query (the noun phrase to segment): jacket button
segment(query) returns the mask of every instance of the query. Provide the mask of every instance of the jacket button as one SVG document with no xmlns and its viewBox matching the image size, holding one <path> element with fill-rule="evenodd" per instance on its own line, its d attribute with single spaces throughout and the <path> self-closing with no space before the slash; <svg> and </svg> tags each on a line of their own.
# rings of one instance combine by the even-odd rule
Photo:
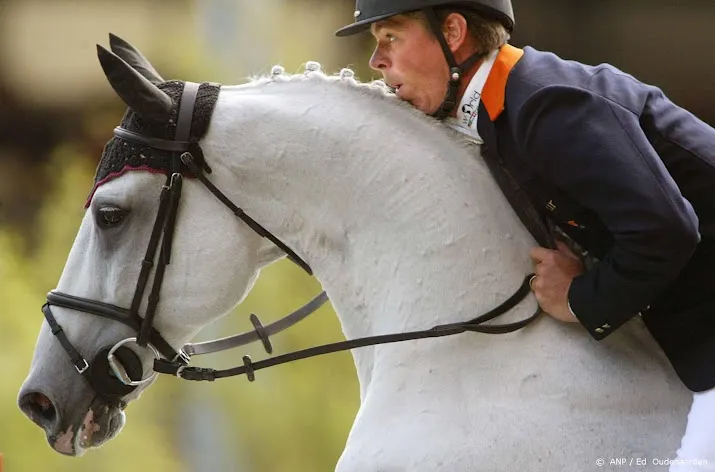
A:
<svg viewBox="0 0 715 472">
<path fill-rule="evenodd" d="M 595 331 L 595 332 L 599 334 L 603 334 L 604 333 L 604 329 L 600 328 L 596 328 Z"/>
</svg>

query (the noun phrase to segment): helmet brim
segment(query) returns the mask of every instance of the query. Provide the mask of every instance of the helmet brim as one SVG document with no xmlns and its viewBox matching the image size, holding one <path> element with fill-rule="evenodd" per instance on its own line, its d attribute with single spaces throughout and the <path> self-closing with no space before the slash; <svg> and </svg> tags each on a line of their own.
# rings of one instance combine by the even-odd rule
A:
<svg viewBox="0 0 715 472">
<path fill-rule="evenodd" d="M 446 3 L 444 0 L 427 0 L 418 8 L 406 7 L 402 8 L 398 8 L 388 13 L 367 18 L 344 27 L 336 31 L 335 35 L 339 37 L 344 37 L 353 35 L 367 31 L 373 23 L 398 15 L 418 10 L 429 7 L 436 7 Z M 514 20 L 510 2 L 507 2 L 509 12 L 505 12 L 503 8 L 499 8 L 479 2 L 458 0 L 454 0 L 450 2 L 456 6 L 461 5 L 496 19 L 502 23 L 511 34 L 514 28 Z"/>
<path fill-rule="evenodd" d="M 335 32 L 335 36 L 344 37 L 353 35 L 364 32 L 369 30 L 371 24 L 391 17 L 397 15 L 397 13 L 390 13 L 384 15 L 368 18 L 354 23 L 344 27 L 340 29 Z"/>
</svg>

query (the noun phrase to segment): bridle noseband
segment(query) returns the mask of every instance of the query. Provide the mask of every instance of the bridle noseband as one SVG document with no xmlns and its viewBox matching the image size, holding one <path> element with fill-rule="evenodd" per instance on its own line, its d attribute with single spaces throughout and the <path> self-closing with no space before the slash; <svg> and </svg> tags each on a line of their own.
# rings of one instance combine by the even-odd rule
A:
<svg viewBox="0 0 715 472">
<path fill-rule="evenodd" d="M 538 309 L 532 316 L 518 322 L 501 325 L 486 325 L 482 324 L 506 312 L 519 303 L 529 292 L 529 274 L 511 297 L 492 311 L 468 321 L 437 326 L 427 330 L 367 337 L 319 346 L 252 363 L 250 356 L 244 356 L 242 366 L 224 370 L 189 367 L 190 356 L 222 351 L 260 340 L 268 354 L 272 353 L 271 336 L 286 329 L 314 312 L 329 299 L 324 291 L 308 303 L 289 315 L 265 327 L 254 313 L 249 316 L 255 330 L 222 339 L 187 345 L 176 351 L 152 325 L 159 301 L 164 274 L 170 259 L 177 212 L 183 183 L 183 174 L 196 178 L 240 219 L 259 235 L 268 239 L 284 251 L 289 259 L 312 275 L 311 267 L 286 245 L 250 217 L 209 181 L 204 171 L 209 167 L 197 165 L 191 152 L 190 131 L 199 84 L 186 82 L 183 90 L 174 140 L 170 140 L 148 137 L 120 127 L 115 128 L 114 136 L 156 150 L 170 151 L 171 155 L 167 178 L 161 192 L 159 208 L 141 268 L 130 308 L 126 309 L 102 302 L 53 291 L 47 294 L 47 301 L 42 310 L 50 327 L 78 372 L 87 379 L 97 393 L 111 403 L 121 403 L 121 398 L 152 379 L 159 373 L 170 374 L 189 380 L 208 380 L 244 374 L 253 382 L 256 370 L 304 358 L 371 345 L 452 335 L 468 331 L 495 334 L 502 334 L 518 330 L 533 321 L 540 313 Z M 51 306 L 62 307 L 110 319 L 126 325 L 136 332 L 136 336 L 124 339 L 99 351 L 90 363 L 74 347 L 52 314 Z M 127 346 L 131 344 L 150 350 L 154 358 L 154 371 L 145 378 L 139 356 Z M 150 271 L 156 267 L 144 317 L 139 315 L 139 308 L 148 284 Z"/>
</svg>

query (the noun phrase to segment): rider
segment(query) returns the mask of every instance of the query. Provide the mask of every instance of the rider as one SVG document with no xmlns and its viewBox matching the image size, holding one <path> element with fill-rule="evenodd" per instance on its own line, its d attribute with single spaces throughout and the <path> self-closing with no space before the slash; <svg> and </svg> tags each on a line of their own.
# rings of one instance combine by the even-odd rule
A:
<svg viewBox="0 0 715 472">
<path fill-rule="evenodd" d="M 584 250 L 595 263 L 586 268 L 582 261 L 561 241 L 554 248 L 536 247 L 531 252 L 536 274 L 532 288 L 543 310 L 561 322 L 579 322 L 597 340 L 603 339 L 633 317 L 640 316 L 685 384 L 695 395 L 679 458 L 715 460 L 715 212 L 715 130 L 672 102 L 657 88 L 643 83 L 609 65 L 591 67 L 527 47 L 520 50 L 507 43 L 515 24 L 511 0 L 357 0 L 354 22 L 335 33 L 342 37 L 369 30 L 378 42 L 369 64 L 401 98 L 427 114 L 443 119 L 483 145 L 482 152 L 512 205 L 543 247 L 546 243 L 538 229 L 549 226 Z"/>
</svg>

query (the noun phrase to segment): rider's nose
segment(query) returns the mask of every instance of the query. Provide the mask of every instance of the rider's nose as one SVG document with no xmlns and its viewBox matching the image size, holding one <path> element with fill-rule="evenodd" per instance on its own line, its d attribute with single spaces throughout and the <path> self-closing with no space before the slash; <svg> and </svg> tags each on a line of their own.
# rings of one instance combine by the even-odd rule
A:
<svg viewBox="0 0 715 472">
<path fill-rule="evenodd" d="M 369 66 L 373 69 L 377 71 L 382 71 L 388 67 L 388 61 L 386 56 L 382 53 L 378 46 L 373 53 L 369 61 Z"/>
</svg>

